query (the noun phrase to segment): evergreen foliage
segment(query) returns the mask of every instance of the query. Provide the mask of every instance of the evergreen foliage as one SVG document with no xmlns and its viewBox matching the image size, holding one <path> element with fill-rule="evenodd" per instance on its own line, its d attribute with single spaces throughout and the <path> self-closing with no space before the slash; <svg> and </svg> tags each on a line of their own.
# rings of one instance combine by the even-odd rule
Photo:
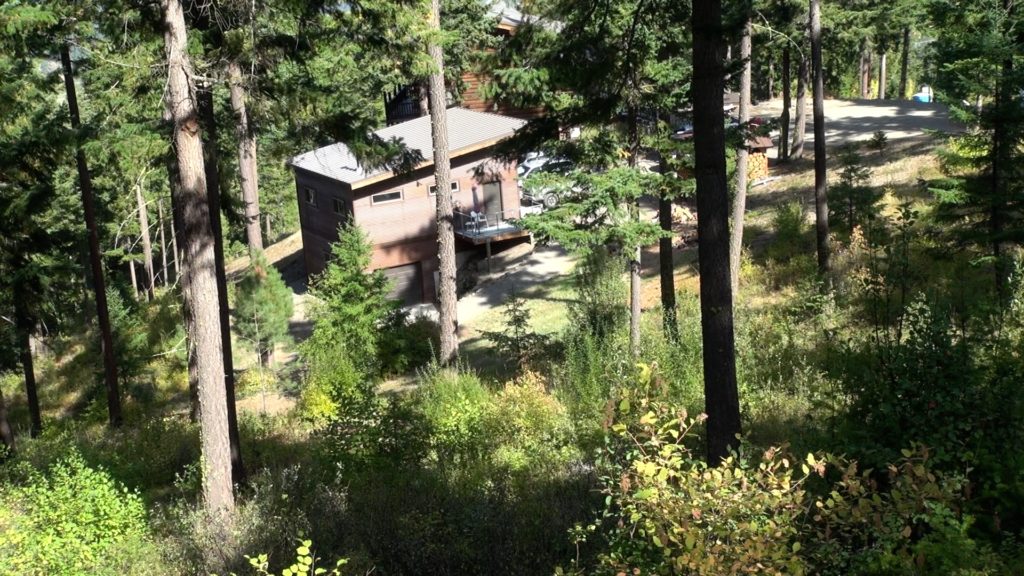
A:
<svg viewBox="0 0 1024 576">
<path fill-rule="evenodd" d="M 275 267 L 269 264 L 264 253 L 256 253 L 235 288 L 234 306 L 235 328 L 243 338 L 250 342 L 263 362 L 269 362 L 275 344 L 289 341 L 289 322 L 293 312 L 292 293 Z"/>
</svg>

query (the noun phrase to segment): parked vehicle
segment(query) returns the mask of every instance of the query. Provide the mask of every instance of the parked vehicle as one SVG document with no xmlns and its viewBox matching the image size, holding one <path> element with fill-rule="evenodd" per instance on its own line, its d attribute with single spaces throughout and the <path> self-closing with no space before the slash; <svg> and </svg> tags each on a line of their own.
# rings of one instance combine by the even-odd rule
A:
<svg viewBox="0 0 1024 576">
<path fill-rule="evenodd" d="M 538 174 L 566 174 L 574 168 L 572 161 L 564 158 L 554 158 L 539 154 L 534 156 L 529 155 L 517 168 L 519 190 L 521 199 L 525 199 L 531 202 L 541 204 L 548 208 L 556 206 L 559 200 L 559 190 L 554 187 L 544 186 L 530 190 L 523 183 L 529 178 Z"/>
</svg>

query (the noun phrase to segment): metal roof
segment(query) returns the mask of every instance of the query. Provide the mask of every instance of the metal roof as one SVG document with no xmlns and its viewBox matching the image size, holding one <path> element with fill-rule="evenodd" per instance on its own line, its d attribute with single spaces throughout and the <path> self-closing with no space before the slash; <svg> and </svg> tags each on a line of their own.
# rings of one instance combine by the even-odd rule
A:
<svg viewBox="0 0 1024 576">
<path fill-rule="evenodd" d="M 447 109 L 447 121 L 449 148 L 452 157 L 495 142 L 511 135 L 527 122 L 520 119 L 457 107 Z M 336 143 L 295 156 L 290 162 L 292 166 L 347 183 L 352 184 L 388 173 L 387 169 L 364 170 L 348 147 L 342 143 Z M 377 130 L 375 134 L 385 140 L 396 138 L 404 142 L 411 151 L 419 151 L 425 161 L 424 166 L 432 164 L 433 152 L 430 117 L 423 116 L 418 118 Z"/>
</svg>

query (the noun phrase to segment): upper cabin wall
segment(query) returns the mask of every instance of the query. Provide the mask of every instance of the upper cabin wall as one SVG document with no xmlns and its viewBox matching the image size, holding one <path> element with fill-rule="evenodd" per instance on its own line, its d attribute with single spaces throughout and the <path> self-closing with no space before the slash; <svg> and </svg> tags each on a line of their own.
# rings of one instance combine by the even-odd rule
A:
<svg viewBox="0 0 1024 576">
<path fill-rule="evenodd" d="M 436 198 L 428 192 L 434 181 L 432 165 L 404 177 L 395 177 L 354 191 L 354 209 L 356 222 L 369 236 L 373 245 L 388 245 L 436 237 Z M 490 158 L 489 150 L 452 159 L 452 181 L 458 183 L 458 191 L 454 193 L 455 210 L 463 212 L 482 211 L 483 183 L 501 181 L 503 210 L 508 218 L 518 218 L 520 205 L 515 167 L 515 163 L 504 164 Z M 401 200 L 374 203 L 373 196 L 401 191 Z"/>
</svg>

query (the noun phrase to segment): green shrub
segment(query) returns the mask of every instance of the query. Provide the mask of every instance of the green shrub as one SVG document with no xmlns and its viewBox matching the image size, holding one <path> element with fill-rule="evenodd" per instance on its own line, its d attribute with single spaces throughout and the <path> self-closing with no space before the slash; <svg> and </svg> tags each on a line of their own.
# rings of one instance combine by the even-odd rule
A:
<svg viewBox="0 0 1024 576">
<path fill-rule="evenodd" d="M 154 571 L 146 562 L 159 565 L 159 553 L 149 541 L 145 510 L 139 494 L 127 490 L 102 469 L 88 467 L 79 454 L 73 453 L 58 461 L 44 473 L 31 470 L 24 485 L 0 487 L 0 572 L 7 574 L 85 575 L 98 574 L 138 574 Z"/>
<path fill-rule="evenodd" d="M 757 459 L 740 452 L 712 469 L 694 451 L 692 434 L 704 418 L 688 418 L 683 410 L 650 398 L 649 372 L 642 372 L 639 384 L 622 397 L 610 429 L 609 441 L 598 462 L 607 507 L 599 522 L 576 532 L 577 541 L 595 531 L 606 540 L 593 574 L 814 574 L 833 575 L 876 574 L 997 574 L 1002 564 L 990 555 L 975 554 L 982 548 L 968 534 L 971 518 L 962 514 L 964 482 L 959 478 L 944 476 L 931 468 L 928 450 L 918 447 L 904 451 L 881 473 L 841 457 L 810 453 L 800 464 L 780 449 L 769 449 Z M 583 574 L 587 566 L 576 564 L 573 568 Z"/>
<path fill-rule="evenodd" d="M 794 256 L 805 253 L 810 244 L 806 219 L 803 204 L 798 201 L 791 201 L 777 207 L 773 216 L 772 226 L 775 231 L 775 237 L 768 248 L 768 256 L 772 259 L 785 261 Z"/>
<path fill-rule="evenodd" d="M 423 367 L 433 358 L 435 351 L 439 349 L 439 325 L 424 314 L 411 319 L 405 314 L 397 311 L 388 320 L 381 331 L 382 335 L 378 343 L 378 351 L 381 373 L 385 375 L 403 374 L 412 369 Z"/>
<path fill-rule="evenodd" d="M 496 439 L 487 434 L 486 424 L 494 409 L 490 392 L 473 372 L 461 367 L 447 368 L 433 366 L 421 375 L 421 386 L 417 393 L 417 406 L 430 430 L 430 442 L 442 469 L 457 470 L 480 461 L 489 455 Z"/>
<path fill-rule="evenodd" d="M 575 431 L 566 409 L 557 399 L 545 390 L 544 382 L 535 373 L 527 373 L 519 379 L 508 384 L 493 396 L 493 406 L 488 415 L 484 426 L 486 433 L 495 440 L 496 446 L 490 457 L 496 466 L 515 472 L 522 471 L 546 475 L 560 475 L 566 465 L 580 457 L 575 441 Z"/>
<path fill-rule="evenodd" d="M 328 347 L 310 345 L 305 347 L 305 354 L 309 365 L 299 403 L 300 412 L 304 418 L 319 426 L 335 420 L 357 417 L 366 412 L 368 406 L 375 402 L 375 392 L 373 384 L 350 357 L 350 351 L 343 345 L 335 344 Z"/>
</svg>

